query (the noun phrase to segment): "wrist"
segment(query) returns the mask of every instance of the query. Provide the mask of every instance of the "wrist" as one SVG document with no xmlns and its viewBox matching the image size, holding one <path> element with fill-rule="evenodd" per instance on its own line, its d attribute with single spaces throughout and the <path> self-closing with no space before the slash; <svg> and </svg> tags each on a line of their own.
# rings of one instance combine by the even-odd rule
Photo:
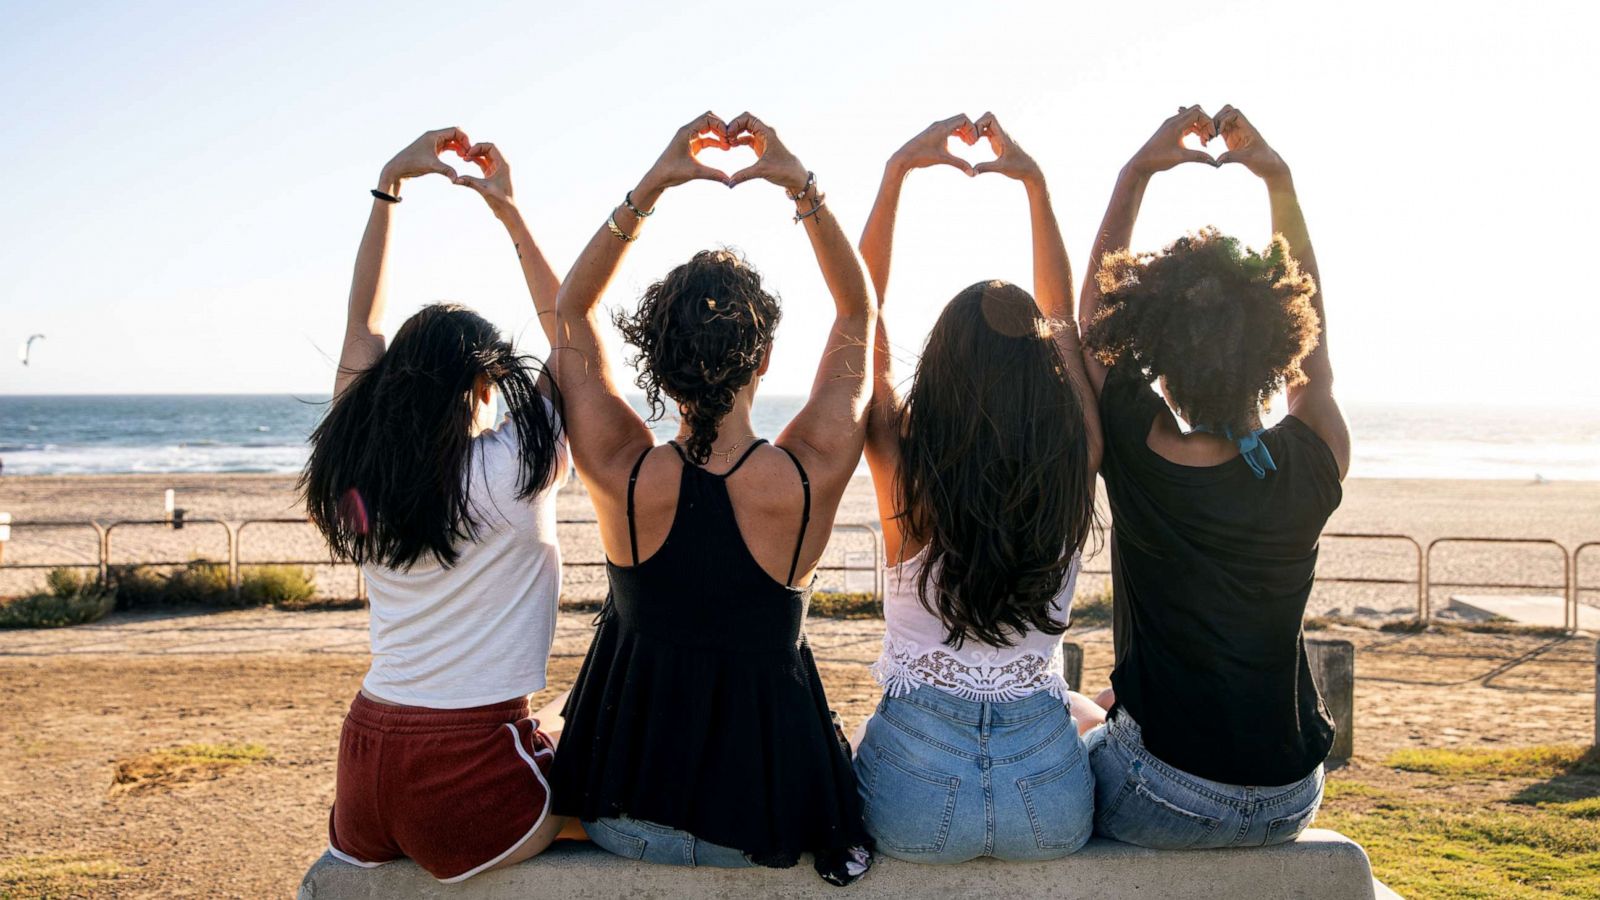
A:
<svg viewBox="0 0 1600 900">
<path fill-rule="evenodd" d="M 655 178 L 652 173 L 647 173 L 645 177 L 641 179 L 631 193 L 633 203 L 637 208 L 647 211 L 653 210 L 659 199 L 666 189 L 665 185 Z"/>
<path fill-rule="evenodd" d="M 386 166 L 380 173 L 375 188 L 384 193 L 394 196 L 399 196 L 400 185 L 403 179 L 392 171 Z"/>
<path fill-rule="evenodd" d="M 1275 169 L 1261 176 L 1270 193 L 1286 193 L 1291 194 L 1295 191 L 1291 173 L 1286 165 L 1281 165 Z"/>
<path fill-rule="evenodd" d="M 1136 160 L 1132 160 L 1119 172 L 1118 185 L 1135 186 L 1145 184 L 1149 181 L 1153 173 L 1142 165 Z"/>
</svg>

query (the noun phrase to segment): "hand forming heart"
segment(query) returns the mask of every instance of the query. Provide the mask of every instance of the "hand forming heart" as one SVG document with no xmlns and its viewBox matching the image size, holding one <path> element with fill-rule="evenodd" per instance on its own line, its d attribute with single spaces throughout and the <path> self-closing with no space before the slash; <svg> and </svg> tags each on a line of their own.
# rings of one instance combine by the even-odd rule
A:
<svg viewBox="0 0 1600 900">
<path fill-rule="evenodd" d="M 1264 178 L 1286 173 L 1287 169 L 1281 158 L 1266 143 L 1251 123 L 1234 106 L 1225 106 L 1214 118 L 1197 105 L 1183 108 L 1163 123 L 1128 164 L 1135 174 L 1146 176 L 1189 162 L 1202 163 L 1216 167 L 1232 163 L 1242 164 L 1253 173 Z M 1215 157 L 1205 150 L 1184 146 L 1183 142 L 1190 135 L 1196 135 L 1204 145 L 1220 135 L 1226 143 L 1227 151 Z"/>
<path fill-rule="evenodd" d="M 963 113 L 932 124 L 897 151 L 891 162 L 905 170 L 941 165 L 948 165 L 961 170 L 970 176 L 992 172 L 1018 179 L 1027 179 L 1039 175 L 1038 165 L 1004 130 L 992 112 L 986 112 L 975 122 Z M 969 146 L 975 145 L 980 137 L 986 139 L 995 155 L 994 159 L 972 164 L 950 152 L 949 141 L 956 138 Z"/>
<path fill-rule="evenodd" d="M 384 166 L 381 177 L 385 184 L 396 186 L 403 180 L 427 174 L 441 174 L 453 180 L 457 177 L 456 171 L 439 158 L 447 149 L 466 159 L 471 142 L 459 128 L 452 127 L 426 132 L 401 151 Z"/>
</svg>

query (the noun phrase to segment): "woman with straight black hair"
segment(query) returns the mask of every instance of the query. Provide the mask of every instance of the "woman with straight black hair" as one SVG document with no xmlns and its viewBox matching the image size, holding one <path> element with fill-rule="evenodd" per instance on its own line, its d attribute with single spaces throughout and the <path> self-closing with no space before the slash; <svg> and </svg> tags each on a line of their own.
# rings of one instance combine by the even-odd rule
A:
<svg viewBox="0 0 1600 900">
<path fill-rule="evenodd" d="M 441 882 L 451 883 L 529 858 L 548 846 L 565 822 L 551 813 L 547 780 L 555 743 L 529 715 L 527 696 L 543 688 L 560 590 L 560 556 L 555 527 L 555 495 L 568 469 L 555 386 L 490 323 L 462 305 L 430 304 L 406 320 L 390 341 L 383 330 L 388 235 L 404 181 L 438 173 L 478 192 L 509 231 L 547 339 L 552 335 L 558 280 L 533 241 L 512 197 L 509 167 L 493 144 L 472 144 L 458 128 L 427 132 L 389 162 L 382 171 L 356 261 L 333 403 L 311 437 L 311 453 L 301 483 L 310 517 L 339 557 L 359 564 L 369 586 L 372 663 L 344 721 L 339 750 L 336 797 L 329 824 L 331 854 L 363 868 L 409 856 Z M 439 157 L 447 149 L 482 168 L 483 177 L 459 175 Z M 494 422 L 497 395 L 507 414 Z"/>
<path fill-rule="evenodd" d="M 908 394 L 897 396 L 885 316 L 880 314 L 875 351 L 875 379 L 866 453 L 872 473 L 889 561 L 883 652 L 872 670 L 885 695 L 862 731 L 855 763 L 868 828 L 884 854 L 919 862 L 954 863 L 982 856 L 1013 860 L 1057 859 L 1080 848 L 1092 832 L 1093 782 L 1078 733 L 1102 720 L 1102 711 L 1064 682 L 1062 650 L 1082 550 L 1094 527 L 1095 474 L 1100 453 L 1099 426 L 1079 349 L 1069 262 L 1041 170 L 989 113 L 974 122 L 962 114 L 931 125 L 891 157 L 860 246 L 881 301 L 886 301 L 894 227 L 902 182 L 913 169 L 944 164 L 975 174 L 994 172 L 1023 182 L 1030 205 L 1035 295 L 1007 281 L 981 281 L 961 291 L 944 308 L 927 340 Z M 973 168 L 947 151 L 951 137 L 970 143 L 986 137 L 998 157 Z"/>
<path fill-rule="evenodd" d="M 1301 620 L 1313 585 L 1321 530 L 1339 502 L 1350 453 L 1350 436 L 1336 399 L 1316 260 L 1288 167 L 1240 112 L 1227 106 L 1214 118 L 1195 105 L 1168 119 L 1123 168 L 1108 206 L 1082 293 L 1087 363 L 1107 436 L 1104 475 L 1111 510 L 1116 658 L 1107 724 L 1087 737 L 1097 785 L 1096 827 L 1104 836 L 1159 849 L 1259 846 L 1292 840 L 1311 823 L 1322 797 L 1324 760 L 1334 740 L 1333 726 L 1306 661 Z M 1131 253 L 1128 246 L 1145 189 L 1153 175 L 1185 163 L 1243 166 L 1264 181 L 1275 235 L 1263 252 L 1244 251 L 1238 242 L 1209 228 L 1174 242 L 1160 253 Z M 1287 388 L 1288 416 L 1263 428 L 1266 403 Z M 1228 151 L 1217 157 L 1182 144 L 1188 135 L 1225 141 Z"/>
<path fill-rule="evenodd" d="M 565 712 L 565 732 L 553 773 L 557 812 L 580 818 L 594 842 L 625 857 L 675 865 L 788 867 L 810 852 L 822 877 L 841 885 L 862 876 L 870 861 L 847 747 L 833 722 L 803 627 L 814 569 L 829 539 L 836 508 L 858 462 L 864 438 L 873 305 L 861 265 L 812 176 L 769 127 L 747 113 L 727 123 L 709 112 L 680 129 L 652 168 L 609 214 L 568 275 L 558 300 L 562 375 L 575 463 L 596 507 L 611 591 Z M 810 398 L 773 445 L 756 435 L 751 414 L 760 380 L 770 367 L 781 306 L 749 263 L 729 251 L 701 251 L 650 286 L 635 309 L 616 316 L 622 334 L 638 353 L 638 383 L 659 417 L 669 403 L 680 419 L 677 438 L 663 446 L 621 393 L 599 334 L 598 306 L 621 261 L 664 192 L 695 179 L 729 185 L 762 179 L 785 190 L 833 297 L 834 319 Z M 750 146 L 760 160 L 730 177 L 695 160 L 699 149 Z"/>
</svg>

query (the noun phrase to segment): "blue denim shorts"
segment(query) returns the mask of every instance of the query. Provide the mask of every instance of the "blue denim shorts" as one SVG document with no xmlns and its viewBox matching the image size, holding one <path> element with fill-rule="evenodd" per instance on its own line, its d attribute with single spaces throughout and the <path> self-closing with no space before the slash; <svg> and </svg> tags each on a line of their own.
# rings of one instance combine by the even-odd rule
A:
<svg viewBox="0 0 1600 900">
<path fill-rule="evenodd" d="M 660 864 L 694 867 L 745 868 L 756 866 L 742 851 L 700 840 L 687 832 L 641 820 L 622 817 L 583 821 L 583 826 L 592 841 L 607 851 L 626 858 Z"/>
<path fill-rule="evenodd" d="M 1322 799 L 1324 774 L 1322 765 L 1297 783 L 1276 787 L 1238 786 L 1215 782 L 1184 773 L 1157 759 L 1144 746 L 1138 724 L 1120 709 L 1107 723 L 1085 736 L 1096 787 L 1095 832 L 1101 836 L 1154 849 L 1199 849 L 1272 845 L 1293 840 L 1311 824 Z"/>
<path fill-rule="evenodd" d="M 923 684 L 901 698 L 885 696 L 868 724 L 854 763 L 867 827 L 884 855 L 922 863 L 957 863 L 985 855 L 1007 860 L 1039 860 L 1063 857 L 1082 847 L 1093 831 L 1093 780 L 1076 726 L 1064 702 L 1044 692 L 1010 702 L 971 702 Z"/>
</svg>

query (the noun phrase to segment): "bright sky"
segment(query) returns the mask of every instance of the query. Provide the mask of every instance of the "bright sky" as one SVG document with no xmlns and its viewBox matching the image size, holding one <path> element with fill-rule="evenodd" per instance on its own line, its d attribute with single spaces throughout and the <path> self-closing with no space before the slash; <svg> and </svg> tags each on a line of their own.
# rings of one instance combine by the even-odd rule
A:
<svg viewBox="0 0 1600 900">
<path fill-rule="evenodd" d="M 1600 195 L 1593 161 L 1599 15 L 1592 4 L 1424 4 L 1164 3 L 494 3 L 243 3 L 37 4 L 0 0 L 0 101 L 9 140 L 0 210 L 0 356 L 39 331 L 33 366 L 0 363 L 0 393 L 328 391 L 342 327 L 350 266 L 380 165 L 423 130 L 454 124 L 505 149 L 534 234 L 561 272 L 678 126 L 709 107 L 728 118 L 748 108 L 771 124 L 817 177 L 853 238 L 860 232 L 887 155 L 934 118 L 991 110 L 1046 169 L 1079 279 L 1115 173 L 1158 123 L 1182 104 L 1241 107 L 1293 167 L 1322 267 L 1341 394 L 1347 398 L 1600 404 L 1589 358 L 1600 327 L 1600 299 L 1587 280 Z M 704 245 L 741 247 L 786 302 L 769 391 L 798 392 L 807 388 L 832 310 L 805 240 L 778 188 L 754 183 L 732 192 L 707 182 L 669 192 L 628 260 L 609 304 L 632 303 L 644 285 Z M 981 277 L 1030 282 L 1025 196 L 1016 182 L 938 169 L 914 174 L 904 195 L 889 302 L 899 345 L 911 356 L 946 299 Z M 391 251 L 391 323 L 436 299 L 465 301 L 544 353 L 509 241 L 475 193 L 433 177 L 408 184 Z M 1154 181 L 1134 243 L 1149 250 L 1208 223 L 1258 244 L 1270 233 L 1265 191 L 1243 169 L 1188 166 Z"/>
</svg>

